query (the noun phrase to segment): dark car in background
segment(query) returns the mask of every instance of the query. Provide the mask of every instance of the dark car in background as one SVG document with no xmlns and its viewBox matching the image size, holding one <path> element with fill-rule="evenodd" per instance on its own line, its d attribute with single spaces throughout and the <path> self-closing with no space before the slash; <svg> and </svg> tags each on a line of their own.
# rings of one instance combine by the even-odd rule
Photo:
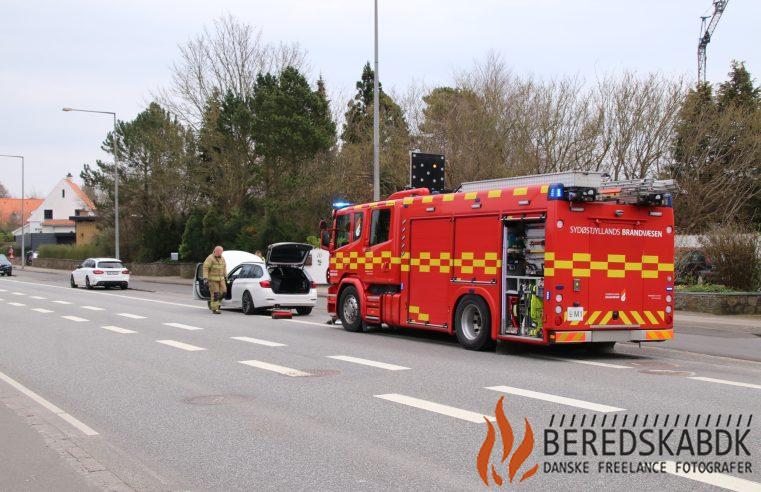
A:
<svg viewBox="0 0 761 492">
<path fill-rule="evenodd" d="M 682 284 L 710 283 L 714 275 L 713 265 L 710 258 L 702 251 L 695 249 L 679 251 L 675 263 L 675 270 L 677 283 Z"/>
<path fill-rule="evenodd" d="M 4 254 L 0 254 L 0 275 L 7 276 L 12 276 L 12 265 L 11 263 Z"/>
</svg>

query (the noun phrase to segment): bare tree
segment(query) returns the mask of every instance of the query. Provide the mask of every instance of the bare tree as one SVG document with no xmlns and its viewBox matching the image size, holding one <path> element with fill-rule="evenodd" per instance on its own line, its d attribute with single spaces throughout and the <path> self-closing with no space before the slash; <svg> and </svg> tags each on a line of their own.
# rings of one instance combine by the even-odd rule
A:
<svg viewBox="0 0 761 492">
<path fill-rule="evenodd" d="M 0 198 L 6 198 L 10 196 L 9 192 L 8 191 L 2 183 L 0 183 Z"/>
<path fill-rule="evenodd" d="M 229 91 L 238 96 L 249 96 L 258 74 L 269 72 L 278 72 L 287 66 L 292 66 L 303 72 L 308 70 L 305 51 L 296 43 L 268 43 L 263 39 L 262 30 L 228 15 L 215 20 L 211 29 L 205 28 L 201 34 L 179 47 L 181 60 L 172 66 L 172 84 L 154 95 L 159 102 L 195 130 L 199 130 L 206 104 L 214 94 L 223 94 Z"/>
</svg>

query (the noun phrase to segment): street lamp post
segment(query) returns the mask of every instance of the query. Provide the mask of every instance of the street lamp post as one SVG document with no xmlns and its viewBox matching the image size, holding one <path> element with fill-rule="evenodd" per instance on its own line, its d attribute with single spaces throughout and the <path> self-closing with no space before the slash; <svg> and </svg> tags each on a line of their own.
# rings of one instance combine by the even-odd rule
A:
<svg viewBox="0 0 761 492">
<path fill-rule="evenodd" d="M 25 267 L 26 258 L 25 253 L 25 212 L 24 208 L 25 194 L 24 184 L 25 180 L 25 170 L 24 172 L 25 165 L 24 156 L 18 155 L 10 155 L 0 154 L 0 157 L 15 158 L 19 158 L 21 161 L 21 179 L 22 183 L 21 190 L 21 234 L 22 238 L 21 243 L 21 269 L 23 270 Z"/>
<path fill-rule="evenodd" d="M 114 213 L 115 235 L 115 258 L 120 260 L 120 246 L 119 223 L 119 170 L 117 154 L 116 141 L 117 118 L 115 112 L 78 109 L 68 107 L 64 107 L 63 112 L 80 112 L 104 114 L 108 114 L 113 116 L 113 127 L 114 131 L 112 141 L 112 148 L 114 159 Z"/>
<path fill-rule="evenodd" d="M 380 200 L 380 181 L 379 158 L 379 76 L 378 71 L 379 67 L 378 56 L 378 0 L 375 0 L 374 5 L 374 76 L 373 87 L 374 91 L 373 110 L 373 140 L 374 144 L 373 161 L 373 198 L 376 202 Z"/>
</svg>

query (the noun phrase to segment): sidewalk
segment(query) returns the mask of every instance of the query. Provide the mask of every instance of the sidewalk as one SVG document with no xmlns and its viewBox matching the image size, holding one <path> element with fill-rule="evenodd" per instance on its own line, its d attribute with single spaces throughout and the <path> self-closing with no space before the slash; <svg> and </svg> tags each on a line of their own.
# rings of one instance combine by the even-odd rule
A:
<svg viewBox="0 0 761 492">
<path fill-rule="evenodd" d="M 15 412 L 0 401 L 0 433 L 3 437 L 3 444 L 0 448 L 0 490 L 45 490 L 78 491 L 99 490 L 79 473 L 56 451 L 49 446 L 44 437 Z"/>
</svg>

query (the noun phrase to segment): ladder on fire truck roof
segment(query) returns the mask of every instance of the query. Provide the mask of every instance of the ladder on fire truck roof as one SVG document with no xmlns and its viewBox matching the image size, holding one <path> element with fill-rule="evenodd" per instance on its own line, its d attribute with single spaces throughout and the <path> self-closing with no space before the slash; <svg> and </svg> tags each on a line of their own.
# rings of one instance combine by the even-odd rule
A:
<svg viewBox="0 0 761 492">
<path fill-rule="evenodd" d="M 658 180 L 651 178 L 613 181 L 606 179 L 608 174 L 592 171 L 569 171 L 554 173 L 542 174 L 469 182 L 463 183 L 458 191 L 464 192 L 483 191 L 495 189 L 537 185 L 561 185 L 565 188 L 588 189 L 595 189 L 597 200 L 617 200 L 623 202 L 637 203 L 659 194 L 666 195 L 676 190 L 675 180 Z"/>
</svg>

